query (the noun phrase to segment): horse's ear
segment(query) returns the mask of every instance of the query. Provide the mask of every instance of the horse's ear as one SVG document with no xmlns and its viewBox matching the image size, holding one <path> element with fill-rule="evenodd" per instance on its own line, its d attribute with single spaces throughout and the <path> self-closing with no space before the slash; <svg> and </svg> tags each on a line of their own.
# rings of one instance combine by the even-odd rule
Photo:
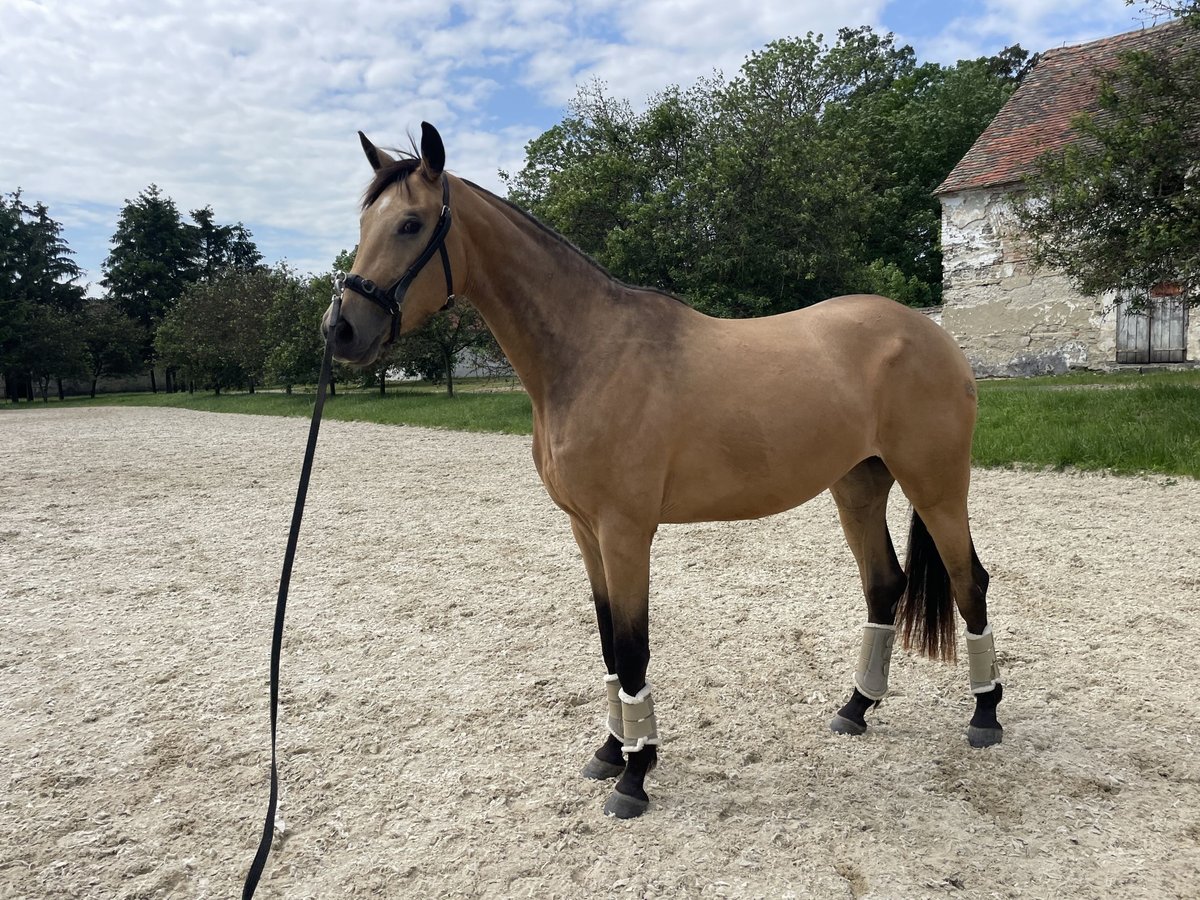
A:
<svg viewBox="0 0 1200 900">
<path fill-rule="evenodd" d="M 445 162 L 445 150 L 443 142 L 436 128 L 427 122 L 422 122 L 421 154 L 424 173 L 432 180 L 436 180 L 444 170 Z"/>
<path fill-rule="evenodd" d="M 394 160 L 389 154 L 379 149 L 367 138 L 363 132 L 359 131 L 358 134 L 365 154 L 373 169 L 377 171 L 385 165 L 393 164 Z"/>
</svg>

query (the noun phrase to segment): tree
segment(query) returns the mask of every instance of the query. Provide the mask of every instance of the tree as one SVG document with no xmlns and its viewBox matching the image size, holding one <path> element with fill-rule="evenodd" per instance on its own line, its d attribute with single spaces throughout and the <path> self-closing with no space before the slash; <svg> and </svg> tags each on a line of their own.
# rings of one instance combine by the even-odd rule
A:
<svg viewBox="0 0 1200 900">
<path fill-rule="evenodd" d="M 249 385 L 251 392 L 262 377 L 267 355 L 266 319 L 269 299 L 275 295 L 279 274 L 262 269 L 243 271 L 229 269 L 209 281 L 198 281 L 187 286 L 177 302 L 164 316 L 154 339 L 155 348 L 162 362 L 183 370 L 192 378 L 220 393 L 221 389 Z"/>
<path fill-rule="evenodd" d="M 595 83 L 581 87 L 564 120 L 527 145 L 527 164 L 515 175 L 503 174 L 511 200 L 561 232 L 623 280 L 676 293 L 706 312 L 728 316 L 760 315 L 808 305 L 838 293 L 884 290 L 915 306 L 938 302 L 941 293 L 940 210 L 932 192 L 1003 104 L 1025 71 L 1029 55 L 1018 47 L 950 68 L 917 64 L 913 50 L 867 28 L 842 29 L 831 46 L 815 35 L 772 42 L 749 57 L 733 79 L 705 78 L 686 90 L 674 86 L 651 98 L 642 114 Z"/>
<path fill-rule="evenodd" d="M 47 207 L 40 203 L 29 205 L 22 199 L 20 190 L 0 197 L 0 370 L 4 373 L 7 392 L 14 403 L 22 395 L 33 399 L 33 371 L 65 376 L 66 372 L 52 370 L 69 368 L 72 355 L 66 347 L 62 318 L 74 314 L 83 302 L 85 290 L 75 283 L 81 273 L 62 234 L 62 226 L 50 217 Z"/>
<path fill-rule="evenodd" d="M 880 293 L 919 307 L 941 303 L 942 257 L 939 244 L 941 208 L 933 193 L 1016 89 L 1033 62 L 1019 45 L 1003 49 L 997 56 L 961 61 L 952 67 L 927 64 L 904 69 L 887 88 L 864 96 L 850 106 L 829 111 L 825 121 L 833 140 L 841 146 L 837 156 L 861 159 L 859 170 L 868 187 L 861 267 L 855 275 L 856 290 Z"/>
<path fill-rule="evenodd" d="M 163 195 L 157 185 L 152 184 L 133 201 L 127 201 L 119 216 L 109 255 L 102 265 L 104 276 L 102 283 L 117 306 L 141 326 L 146 340 L 142 353 L 142 363 L 150 368 L 152 389 L 157 390 L 153 369 L 154 334 L 159 324 L 176 303 L 186 287 L 197 278 L 197 250 L 195 234 L 184 222 L 173 200 Z"/>
<path fill-rule="evenodd" d="M 84 345 L 74 316 L 48 305 L 35 306 L 30 322 L 30 326 L 23 348 L 25 365 L 30 373 L 44 402 L 48 402 L 48 389 L 51 382 L 57 379 L 59 399 L 64 399 L 62 379 L 78 377 L 84 373 Z"/>
<path fill-rule="evenodd" d="M 85 306 L 77 319 L 83 346 L 83 368 L 90 381 L 90 396 L 95 398 L 97 385 L 100 377 L 132 374 L 139 370 L 145 339 L 141 326 L 107 299 L 92 299 Z"/>
<path fill-rule="evenodd" d="M 454 396 L 454 370 L 462 353 L 467 350 L 488 348 L 495 341 L 478 311 L 463 298 L 459 298 L 454 307 L 435 316 L 417 332 L 399 338 L 384 369 L 394 366 L 417 375 L 434 384 L 446 384 L 447 396 Z"/>
<path fill-rule="evenodd" d="M 1191 305 L 1200 304 L 1200 133 L 1195 124 L 1200 114 L 1200 1 L 1149 4 L 1148 8 L 1184 14 L 1157 49 L 1122 53 L 1114 70 L 1101 74 L 1097 113 L 1081 113 L 1072 121 L 1079 138 L 1061 151 L 1044 155 L 1024 182 L 1030 199 L 1016 213 L 1030 240 L 1034 261 L 1064 271 L 1079 291 L 1090 296 L 1110 293 L 1136 310 L 1147 303 L 1154 289 L 1164 287 Z"/>
<path fill-rule="evenodd" d="M 250 233 L 241 223 L 231 226 L 217 225 L 210 206 L 192 211 L 193 223 L 184 221 L 174 201 L 152 184 L 133 201 L 127 201 L 119 216 L 109 255 L 102 266 L 105 276 L 102 280 L 110 298 L 142 327 L 146 342 L 143 348 L 143 363 L 149 367 L 152 389 L 157 390 L 154 369 L 154 336 L 159 325 L 189 286 L 199 281 L 215 282 L 227 271 L 249 272 L 261 265 L 261 258 Z M 168 381 L 172 374 L 168 367 Z"/>
<path fill-rule="evenodd" d="M 265 364 L 267 378 L 283 384 L 288 394 L 295 384 L 314 383 L 319 379 L 323 353 L 323 343 L 320 331 L 320 322 L 330 300 L 332 278 L 326 275 L 301 278 L 281 264 L 276 271 L 276 287 L 271 299 L 265 323 L 268 349 Z"/>
<path fill-rule="evenodd" d="M 262 257 L 249 232 L 241 222 L 231 225 L 217 225 L 211 205 L 190 212 L 194 224 L 193 236 L 196 252 L 194 263 L 197 280 L 210 280 L 228 269 L 245 271 L 261 266 Z"/>
</svg>

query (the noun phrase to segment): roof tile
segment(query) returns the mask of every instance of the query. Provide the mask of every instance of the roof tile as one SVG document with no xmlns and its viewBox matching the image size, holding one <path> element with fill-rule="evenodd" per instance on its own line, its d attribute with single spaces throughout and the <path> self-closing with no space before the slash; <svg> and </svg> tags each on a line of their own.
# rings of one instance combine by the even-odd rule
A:
<svg viewBox="0 0 1200 900">
<path fill-rule="evenodd" d="M 934 193 L 939 194 L 1019 183 L 1041 154 L 1064 146 L 1077 138 L 1070 121 L 1078 112 L 1097 112 L 1101 73 L 1115 68 L 1121 53 L 1128 51 L 1174 50 L 1197 37 L 1197 32 L 1178 20 L 1083 44 L 1046 51 L 1018 89 Z"/>
</svg>

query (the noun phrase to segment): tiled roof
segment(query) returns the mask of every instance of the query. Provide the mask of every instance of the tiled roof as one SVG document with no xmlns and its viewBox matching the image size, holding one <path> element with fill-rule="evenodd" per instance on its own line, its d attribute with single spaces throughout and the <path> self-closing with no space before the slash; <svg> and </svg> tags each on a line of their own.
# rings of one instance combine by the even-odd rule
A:
<svg viewBox="0 0 1200 900">
<path fill-rule="evenodd" d="M 1066 145 L 1077 137 L 1070 124 L 1077 112 L 1098 110 L 1099 72 L 1115 68 L 1120 53 L 1133 50 L 1143 51 L 1170 50 L 1196 38 L 1196 32 L 1181 21 L 1175 21 L 1083 44 L 1047 51 L 1010 99 L 934 193 L 939 194 L 1018 183 L 1033 167 L 1034 161 L 1043 153 Z"/>
</svg>

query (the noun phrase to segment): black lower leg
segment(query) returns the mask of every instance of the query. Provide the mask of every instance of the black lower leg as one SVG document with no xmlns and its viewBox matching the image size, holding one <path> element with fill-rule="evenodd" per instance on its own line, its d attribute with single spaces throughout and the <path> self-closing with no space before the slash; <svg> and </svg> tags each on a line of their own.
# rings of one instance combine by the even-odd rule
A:
<svg viewBox="0 0 1200 900">
<path fill-rule="evenodd" d="M 872 575 L 864 588 L 868 606 L 868 623 L 890 626 L 894 624 L 898 601 L 905 588 L 907 581 L 895 560 L 890 538 L 885 532 L 886 544 L 891 565 Z M 868 698 L 855 686 L 850 697 L 829 725 L 835 733 L 856 735 L 864 733 L 867 727 L 865 716 L 867 710 L 878 705 L 881 701 Z"/>
<path fill-rule="evenodd" d="M 603 657 L 607 671 L 610 675 L 616 673 L 612 616 L 608 598 L 595 594 L 594 599 L 598 630 L 600 638 Z M 621 748 L 622 741 L 609 733 L 603 743 L 594 753 L 595 758 L 610 767 L 624 767 L 625 761 Z M 602 766 L 595 770 L 605 773 L 604 777 L 612 777 L 615 773 L 613 769 Z"/>
<path fill-rule="evenodd" d="M 636 696 L 646 685 L 645 677 L 649 661 L 648 618 L 641 618 L 636 621 L 619 622 L 614 629 L 614 648 L 616 652 L 616 672 L 625 695 Z M 608 813 L 624 818 L 640 815 L 649 801 L 644 786 L 645 776 L 657 763 L 657 745 L 647 744 L 640 749 L 626 753 L 625 768 L 605 808 Z"/>
<path fill-rule="evenodd" d="M 997 684 L 992 690 L 975 695 L 976 701 L 976 709 L 969 725 L 979 728 L 989 728 L 998 730 L 1002 728 L 997 718 L 996 709 L 1003 696 L 1003 688 L 1002 684 Z"/>
<path fill-rule="evenodd" d="M 603 743 L 594 753 L 595 758 L 611 766 L 619 767 L 623 769 L 625 765 L 625 760 L 622 748 L 622 741 L 609 733 Z"/>
<path fill-rule="evenodd" d="M 629 753 L 625 770 L 616 786 L 616 791 L 644 802 L 648 802 L 648 796 L 644 788 L 644 781 L 647 774 L 657 763 L 657 746 L 649 745 L 638 751 Z"/>
<path fill-rule="evenodd" d="M 968 743 L 975 748 L 983 748 L 1000 743 L 1003 739 L 1003 730 L 996 716 L 996 708 L 1001 700 L 1003 693 L 1002 685 L 998 684 L 988 692 L 976 694 L 976 709 L 967 730 Z"/>
<path fill-rule="evenodd" d="M 864 713 L 873 706 L 878 705 L 879 701 L 868 698 L 855 688 L 850 699 L 838 712 L 838 717 L 853 723 L 865 730 L 867 726 Z"/>
</svg>

